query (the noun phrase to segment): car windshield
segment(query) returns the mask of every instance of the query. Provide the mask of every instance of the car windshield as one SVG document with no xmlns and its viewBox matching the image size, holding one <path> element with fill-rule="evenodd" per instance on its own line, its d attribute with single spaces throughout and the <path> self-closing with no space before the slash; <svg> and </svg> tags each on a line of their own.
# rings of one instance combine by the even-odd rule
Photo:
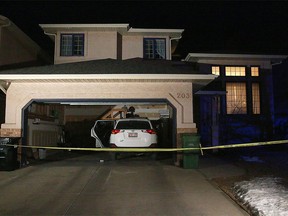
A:
<svg viewBox="0 0 288 216">
<path fill-rule="evenodd" d="M 149 123 L 150 122 L 144 121 L 119 121 L 116 127 L 116 129 L 151 129 L 151 127 Z"/>
</svg>

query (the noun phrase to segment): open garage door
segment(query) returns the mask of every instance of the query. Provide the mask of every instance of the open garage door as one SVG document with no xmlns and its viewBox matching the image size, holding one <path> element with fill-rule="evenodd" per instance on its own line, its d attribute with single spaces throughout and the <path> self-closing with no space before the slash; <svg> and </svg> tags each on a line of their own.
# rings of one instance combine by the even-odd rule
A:
<svg viewBox="0 0 288 216">
<path fill-rule="evenodd" d="M 112 123 L 108 124 L 102 122 L 112 122 L 116 119 L 129 117 L 131 113 L 128 109 L 132 107 L 135 109 L 133 114 L 143 118 L 147 118 L 152 122 L 153 126 L 157 132 L 158 138 L 158 146 L 164 148 L 176 147 L 176 108 L 166 100 L 152 100 L 154 99 L 146 100 L 139 99 L 131 100 L 79 100 L 33 100 L 23 108 L 23 114 L 23 145 L 40 146 L 50 146 L 77 147 L 81 148 L 107 147 L 111 130 Z M 39 157 L 37 150 L 27 150 L 27 157 Z M 97 138 L 91 136 L 91 129 L 93 128 Z M 126 114 L 118 111 L 127 109 Z M 98 124 L 94 123 L 98 120 Z"/>
</svg>

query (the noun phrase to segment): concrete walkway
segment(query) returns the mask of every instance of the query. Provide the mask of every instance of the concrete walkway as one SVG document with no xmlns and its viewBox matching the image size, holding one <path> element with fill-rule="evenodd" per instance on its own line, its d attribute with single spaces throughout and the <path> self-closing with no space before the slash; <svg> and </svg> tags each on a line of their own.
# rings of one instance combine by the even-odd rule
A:
<svg viewBox="0 0 288 216">
<path fill-rule="evenodd" d="M 200 159 L 200 169 L 194 170 L 175 167 L 170 161 L 164 160 L 154 161 L 148 158 L 142 157 L 126 158 L 115 161 L 108 161 L 104 152 L 94 154 L 84 155 L 57 161 L 47 161 L 10 172 L 0 171 L 0 215 L 116 215 L 130 216 L 139 215 L 176 215 L 183 216 L 187 215 L 198 216 L 228 216 L 248 215 L 220 190 L 216 188 L 209 182 L 209 178 L 221 175 L 237 175 L 242 173 L 238 168 L 214 159 Z M 104 162 L 100 162 L 103 158 Z"/>
</svg>

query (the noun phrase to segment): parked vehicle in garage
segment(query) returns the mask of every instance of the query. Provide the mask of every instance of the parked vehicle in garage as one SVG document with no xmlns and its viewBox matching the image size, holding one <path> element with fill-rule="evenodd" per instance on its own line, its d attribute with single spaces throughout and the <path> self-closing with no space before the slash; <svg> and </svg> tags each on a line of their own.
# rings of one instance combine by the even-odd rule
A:
<svg viewBox="0 0 288 216">
<path fill-rule="evenodd" d="M 155 131 L 149 119 L 133 118 L 128 118 L 126 119 L 121 119 L 116 121 L 114 128 L 111 133 L 110 140 L 110 148 L 136 148 L 140 147 L 147 148 L 153 148 L 157 147 L 157 136 Z M 112 159 L 116 159 L 118 153 L 115 152 L 111 152 Z M 155 154 L 152 155 L 155 156 Z"/>
</svg>

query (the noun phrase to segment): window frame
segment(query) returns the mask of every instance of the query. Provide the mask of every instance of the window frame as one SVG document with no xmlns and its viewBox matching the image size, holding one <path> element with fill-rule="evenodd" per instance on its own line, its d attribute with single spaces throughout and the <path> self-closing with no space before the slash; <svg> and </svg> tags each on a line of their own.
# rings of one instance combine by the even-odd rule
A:
<svg viewBox="0 0 288 216">
<path fill-rule="evenodd" d="M 227 65 L 225 66 L 224 67 L 224 73 L 225 77 L 246 77 L 247 75 L 247 70 L 246 66 L 240 65 L 242 66 L 232 65 Z M 235 75 L 227 75 L 227 68 L 236 68 L 234 69 L 240 68 L 244 68 L 244 75 L 241 75 L 241 71 L 240 70 L 240 75 L 237 75 L 237 72 L 235 72 Z"/>
<path fill-rule="evenodd" d="M 211 73 L 214 75 L 220 76 L 221 74 L 221 67 L 218 65 L 212 65 L 211 68 Z M 212 73 L 214 72 L 213 68 L 217 69 L 216 68 L 218 69 L 218 75 L 216 71 L 216 73 Z"/>
<path fill-rule="evenodd" d="M 83 33 L 61 33 L 60 38 L 60 56 L 63 57 L 71 57 L 84 56 L 85 44 L 85 34 Z M 62 38 L 63 40 L 63 36 L 72 36 L 71 49 L 71 55 L 67 54 L 64 54 L 63 47 L 63 43 Z M 80 44 L 75 44 L 76 38 L 76 36 L 82 36 L 83 40 L 83 41 L 81 45 L 80 54 L 75 53 L 76 51 L 77 45 L 80 46 L 78 45 Z"/>
<path fill-rule="evenodd" d="M 254 82 L 254 80 L 251 84 L 251 101 L 252 99 L 251 106 L 251 114 L 254 115 L 260 115 L 262 111 L 261 106 L 261 86 L 259 82 Z M 256 95 L 254 90 L 254 86 L 257 85 L 257 91 L 258 91 Z M 257 112 L 254 111 L 257 110 Z M 258 106 L 255 106 L 256 105 Z"/>
<path fill-rule="evenodd" d="M 167 49 L 166 38 L 164 38 L 144 37 L 143 40 L 143 58 L 146 59 L 153 59 L 157 60 L 162 59 L 166 60 L 167 58 Z M 156 53 L 157 49 L 155 40 L 156 41 L 157 40 L 163 40 L 164 48 L 165 49 L 164 52 L 164 57 L 162 58 L 155 58 Z M 153 50 L 152 48 L 153 52 L 153 58 L 151 58 L 148 56 L 148 52 L 146 52 L 147 48 L 146 50 L 146 41 L 150 41 L 148 40 L 153 41 Z M 161 56 L 160 54 L 159 56 Z"/>
<path fill-rule="evenodd" d="M 227 93 L 224 99 L 223 97 L 222 107 L 224 115 L 249 115 L 247 116 L 263 115 L 263 111 L 262 96 L 263 91 L 261 85 L 262 81 L 261 70 L 261 66 L 259 65 L 239 65 L 235 64 L 237 65 L 223 65 L 222 72 L 221 80 L 222 84 L 226 89 L 227 83 L 245 83 L 246 85 L 246 113 L 242 113 L 230 112 L 234 109 L 231 108 L 231 100 L 229 103 L 229 95 L 227 98 Z M 234 76 L 238 73 L 232 73 L 232 77 L 229 73 L 228 77 L 226 74 L 226 68 L 229 67 L 241 67 L 245 68 L 245 77 L 242 71 L 242 76 Z M 251 68 L 255 67 L 258 68 L 258 76 L 252 76 L 251 69 Z M 253 83 L 258 83 L 258 87 L 252 86 L 255 84 Z M 216 64 L 212 66 L 218 66 Z M 211 68 L 211 74 L 212 72 L 212 67 Z"/>
<path fill-rule="evenodd" d="M 253 77 L 257 77 L 255 78 L 260 77 L 260 67 L 256 65 L 254 66 L 255 65 L 251 65 L 250 68 L 250 76 Z M 258 68 L 258 75 L 256 76 L 257 75 L 252 75 L 252 68 Z"/>
</svg>

